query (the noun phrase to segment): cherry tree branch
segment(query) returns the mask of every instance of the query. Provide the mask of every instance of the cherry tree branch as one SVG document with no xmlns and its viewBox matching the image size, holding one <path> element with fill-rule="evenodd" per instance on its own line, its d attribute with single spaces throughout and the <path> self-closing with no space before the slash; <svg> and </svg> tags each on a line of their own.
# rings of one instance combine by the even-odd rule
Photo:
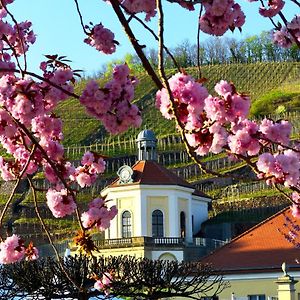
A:
<svg viewBox="0 0 300 300">
<path fill-rule="evenodd" d="M 6 109 L 4 108 L 18 127 L 22 129 L 22 130 L 36 147 L 40 150 L 44 158 L 54 171 L 56 175 L 60 180 L 64 186 L 70 193 L 73 200 L 76 205 L 76 209 L 75 210 L 77 219 L 81 229 L 84 233 L 85 229 L 82 223 L 79 210 L 74 192 L 69 186 L 57 168 L 55 164 L 49 157 L 44 149 L 34 137 L 30 131 L 26 128 L 27 127 L 12 116 L 12 114 Z"/>
<path fill-rule="evenodd" d="M 280 192 L 280 194 L 281 194 L 291 202 L 294 204 L 298 204 L 297 203 L 293 201 L 291 197 L 280 188 L 278 184 L 274 183 L 273 186 L 276 190 Z"/>
<path fill-rule="evenodd" d="M 167 2 L 181 4 L 179 3 L 191 4 L 193 5 L 202 3 L 204 1 L 202 0 L 167 0 Z"/>
<path fill-rule="evenodd" d="M 62 271 L 65 275 L 68 280 L 79 290 L 81 290 L 81 288 L 74 282 L 65 269 L 61 261 L 61 257 L 60 257 L 57 249 L 53 242 L 50 232 L 47 227 L 40 213 L 40 210 L 39 210 L 37 198 L 35 188 L 31 178 L 28 175 L 27 177 L 28 181 L 33 194 L 33 199 L 35 211 L 38 218 L 48 239 L 49 243 L 53 249 L 54 252 L 57 259 L 57 261 Z"/>
<path fill-rule="evenodd" d="M 23 76 L 23 71 L 25 71 L 27 70 L 27 61 L 25 48 L 23 39 L 20 33 L 20 30 L 19 25 L 13 14 L 8 10 L 5 4 L 3 4 L 3 0 L 0 0 L 0 3 L 1 5 L 9 16 L 10 16 L 17 29 L 18 35 L 21 42 L 22 52 L 23 50 L 24 64 L 24 69 L 22 72 L 22 68 L 20 68 L 22 75 Z M 15 56 L 15 51 L 13 51 L 18 64 L 19 66 L 18 58 L 16 54 Z"/>
<path fill-rule="evenodd" d="M 86 31 L 85 26 L 83 21 L 83 17 L 81 13 L 79 5 L 78 0 L 74 0 L 76 7 L 77 12 L 80 19 L 81 26 L 83 30 L 86 35 L 88 35 L 90 34 Z"/>
<path fill-rule="evenodd" d="M 292 2 L 298 6 L 300 7 L 300 3 L 296 0 L 291 0 L 291 2 Z"/>
<path fill-rule="evenodd" d="M 164 70 L 163 61 L 163 47 L 164 41 L 163 34 L 164 22 L 163 20 L 164 16 L 161 2 L 160 0 L 156 0 L 157 7 L 159 16 L 159 21 L 158 19 L 159 25 L 158 33 L 159 39 L 159 54 L 158 58 L 159 60 L 158 69 L 164 85 L 167 90 L 169 97 L 171 105 L 171 109 L 175 117 L 176 124 L 179 129 L 182 141 L 183 141 L 186 148 L 187 152 L 191 158 L 200 168 L 204 173 L 216 176 L 220 176 L 220 173 L 210 170 L 206 168 L 204 163 L 199 160 L 194 150 L 189 144 L 184 133 L 185 131 L 183 124 L 180 121 L 178 113 L 175 107 L 175 102 Z"/>
<path fill-rule="evenodd" d="M 5 205 L 1 213 L 0 218 L 0 229 L 2 226 L 3 220 L 6 213 L 10 204 L 12 201 L 16 191 L 22 178 L 25 173 L 32 158 L 36 149 L 36 147 L 37 146 L 33 145 L 29 156 L 21 172 L 18 177 L 17 181 L 12 191 L 11 192 L 9 199 L 7 200 Z M 3 241 L 3 239 L 0 234 L 0 240 Z"/>
<path fill-rule="evenodd" d="M 288 22 L 283 13 L 281 11 L 278 13 L 280 17 L 284 23 L 288 32 L 290 33 L 294 40 L 294 41 L 299 48 L 300 48 L 300 42 L 293 31 L 294 30 L 290 30 L 287 25 L 288 25 Z"/>
<path fill-rule="evenodd" d="M 138 17 L 134 14 L 131 14 L 130 17 L 131 19 L 135 19 L 137 21 L 147 30 L 151 33 L 156 40 L 157 41 L 159 40 L 158 36 L 155 33 L 155 32 Z M 164 45 L 163 46 L 163 47 L 166 52 L 170 57 L 178 71 L 180 71 L 180 67 L 177 62 L 175 58 L 168 48 Z M 123 9 L 126 9 L 123 7 L 122 5 Z"/>
<path fill-rule="evenodd" d="M 143 51 L 131 29 L 120 7 L 120 4 L 118 0 L 111 0 L 110 2 L 121 24 L 135 51 L 139 57 L 142 63 L 144 68 L 152 79 L 158 89 L 161 89 L 163 86 L 159 78 L 152 67 L 150 63 L 146 57 Z"/>
<path fill-rule="evenodd" d="M 198 74 L 198 78 L 201 78 L 202 76 L 200 64 L 200 31 L 201 33 L 200 28 L 200 22 L 198 22 L 197 37 L 197 62 Z M 203 9 L 203 5 L 201 4 L 199 15 L 199 21 L 200 19 L 201 18 Z"/>
<path fill-rule="evenodd" d="M 61 91 L 67 95 L 75 98 L 79 100 L 80 96 L 65 89 L 48 79 L 35 73 L 27 71 L 23 71 L 24 74 L 29 75 L 38 79 L 42 81 L 47 83 L 53 87 L 54 87 Z M 21 73 L 20 71 L 16 69 L 4 68 L 0 68 L 0 72 L 6 72 L 17 73 Z"/>
<path fill-rule="evenodd" d="M 9 41 L 5 35 L 4 34 L 2 38 L 8 46 L 7 50 L 11 50 L 12 51 L 14 56 L 16 60 L 17 65 L 22 76 L 24 76 L 23 70 L 21 66 L 20 62 L 18 58 L 18 56 L 14 48 Z"/>
</svg>

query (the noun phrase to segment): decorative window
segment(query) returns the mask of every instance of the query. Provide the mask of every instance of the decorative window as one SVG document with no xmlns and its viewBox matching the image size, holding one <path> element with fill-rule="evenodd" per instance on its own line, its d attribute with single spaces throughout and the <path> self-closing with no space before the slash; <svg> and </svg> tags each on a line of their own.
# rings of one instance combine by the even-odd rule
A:
<svg viewBox="0 0 300 300">
<path fill-rule="evenodd" d="M 185 214 L 186 213 L 182 212 L 180 214 L 180 235 L 183 239 L 186 235 L 186 221 Z"/>
<path fill-rule="evenodd" d="M 162 211 L 158 210 L 154 210 L 152 214 L 152 236 L 155 237 L 163 237 L 164 233 L 163 222 L 163 215 Z"/>
<path fill-rule="evenodd" d="M 128 211 L 124 211 L 122 215 L 122 236 L 123 238 L 127 238 L 132 236 L 132 228 L 131 213 Z"/>
</svg>

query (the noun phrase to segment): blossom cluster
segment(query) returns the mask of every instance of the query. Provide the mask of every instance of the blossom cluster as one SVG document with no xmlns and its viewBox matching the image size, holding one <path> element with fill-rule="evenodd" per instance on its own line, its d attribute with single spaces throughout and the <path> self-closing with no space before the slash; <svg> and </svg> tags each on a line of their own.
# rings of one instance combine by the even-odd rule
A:
<svg viewBox="0 0 300 300">
<path fill-rule="evenodd" d="M 33 140 L 24 132 L 24 128 L 30 130 L 39 142 L 39 147 L 35 152 L 32 158 L 28 163 L 24 175 L 36 173 L 38 166 L 44 166 L 46 162 L 42 151 L 55 161 L 61 160 L 63 156 L 63 147 L 60 143 L 63 137 L 62 132 L 62 121 L 54 116 L 52 112 L 58 102 L 65 98 L 65 94 L 56 88 L 52 87 L 48 84 L 35 82 L 32 78 L 28 77 L 20 78 L 11 74 L 0 77 L 0 103 L 1 107 L 0 112 L 0 141 L 7 153 L 11 154 L 15 160 L 0 158 L 0 170 L 4 180 L 9 180 L 16 179 L 23 170 L 30 157 L 30 150 L 33 145 Z M 53 74 L 53 81 L 59 86 L 70 86 L 69 91 L 73 88 L 68 82 L 70 77 L 64 77 L 64 79 L 56 79 L 58 74 L 70 73 L 70 70 L 65 70 L 57 69 Z"/>
<path fill-rule="evenodd" d="M 0 262 L 1 264 L 5 264 L 14 263 L 19 261 L 26 257 L 26 260 L 34 260 L 38 258 L 38 251 L 36 247 L 35 248 L 31 242 L 26 249 L 24 242 L 21 238 L 14 234 L 11 236 L 6 238 L 6 240 L 0 243 Z"/>
<path fill-rule="evenodd" d="M 284 48 L 288 48 L 292 46 L 295 37 L 300 43 L 300 15 L 296 15 L 291 21 L 286 23 L 286 26 L 281 26 L 281 28 L 277 30 L 273 31 L 273 39 L 274 43 Z M 294 36 L 291 35 L 293 34 Z"/>
<path fill-rule="evenodd" d="M 76 205 L 73 198 L 69 193 L 67 189 L 49 189 L 46 194 L 47 204 L 52 213 L 54 217 L 59 218 L 72 214 L 76 208 Z"/>
<path fill-rule="evenodd" d="M 205 13 L 200 17 L 199 21 L 200 25 L 200 29 L 204 32 L 213 35 L 220 36 L 224 34 L 228 29 L 233 30 L 236 28 L 239 28 L 243 26 L 245 22 L 245 16 L 239 4 L 236 3 L 232 0 L 215 0 L 213 1 L 203 1 L 203 5 L 205 9 Z"/>
<path fill-rule="evenodd" d="M 90 186 L 94 183 L 98 175 L 104 172 L 105 163 L 102 157 L 96 153 L 88 152 L 84 154 L 80 166 L 76 167 L 66 159 L 63 145 L 62 120 L 53 113 L 58 104 L 72 95 L 74 89 L 75 73 L 64 61 L 64 57 L 56 55 L 47 55 L 48 60 L 39 64 L 43 74 L 40 82 L 31 77 L 23 74 L 19 78 L 16 72 L 1 72 L 0 81 L 0 143 L 9 155 L 9 158 L 0 156 L 0 170 L 2 178 L 7 181 L 34 174 L 39 170 L 44 172 L 46 178 L 51 185 L 46 194 L 46 202 L 54 217 L 59 218 L 72 214 L 77 209 L 76 200 L 76 186 L 84 187 Z M 109 100 L 100 104 L 105 106 L 103 111 L 99 110 L 100 102 L 94 104 L 92 109 L 87 103 L 88 109 L 93 110 L 95 116 L 103 120 L 107 128 L 113 132 L 119 132 L 126 129 L 134 123 L 137 127 L 141 122 L 140 112 L 137 107 L 130 103 L 133 98 L 134 90 L 137 80 L 129 75 L 129 68 L 125 65 L 121 65 L 114 68 L 113 80 L 107 83 L 103 91 L 109 91 Z M 31 29 L 31 22 L 26 21 L 18 24 L 14 21 L 12 26 L 6 19 L 7 15 L 6 5 L 11 4 L 12 0 L 2 1 L 2 6 L 0 10 L 0 30 L 2 34 L 0 41 L 0 68 L 15 69 L 15 62 L 11 61 L 13 57 L 17 58 L 27 52 L 30 45 L 35 42 L 35 35 Z M 9 263 L 18 261 L 24 258 L 29 259 L 34 259 L 38 257 L 38 250 L 31 244 L 26 248 L 22 239 L 13 234 L 0 244 L 0 263 Z M 90 226 L 95 226 L 102 230 L 108 227 L 110 221 L 116 214 L 116 207 L 109 208 L 104 204 L 100 205 L 95 199 L 83 217 L 94 218 L 94 223 Z M 98 50 L 105 52 L 114 51 L 115 43 L 113 34 L 102 26 L 98 25 L 93 28 L 92 33 L 87 42 Z M 80 100 L 84 102 L 84 95 Z"/>
<path fill-rule="evenodd" d="M 108 29 L 106 28 L 100 23 L 100 24 L 95 25 L 92 29 L 90 35 L 83 41 L 86 43 L 90 45 L 96 49 L 97 50 L 105 54 L 111 54 L 115 52 L 116 50 L 116 46 L 117 42 L 114 39 L 114 33 Z"/>
<path fill-rule="evenodd" d="M 82 165 L 78 167 L 74 170 L 74 173 L 70 175 L 70 179 L 74 180 L 78 183 L 80 187 L 88 187 L 92 185 L 96 180 L 97 179 L 97 175 L 103 173 L 105 169 L 105 162 L 102 157 L 96 154 L 89 151 L 84 154 L 84 155 L 81 161 Z"/>
<path fill-rule="evenodd" d="M 110 289 L 109 288 L 112 282 L 113 278 L 111 274 L 107 272 L 103 273 L 103 274 L 101 279 L 97 279 L 94 285 L 94 288 L 100 291 L 104 291 L 105 295 L 109 295 L 110 291 Z"/>
<path fill-rule="evenodd" d="M 276 122 L 266 118 L 259 122 L 248 119 L 250 100 L 248 96 L 237 92 L 234 85 L 223 80 L 215 85 L 215 95 L 209 95 L 206 89 L 187 74 L 177 73 L 168 80 L 173 99 L 172 105 L 166 87 L 156 93 L 156 104 L 165 118 L 172 119 L 176 115 L 189 146 L 199 155 L 205 155 L 210 152 L 217 153 L 225 151 L 237 158 L 249 159 L 258 154 L 258 160 L 255 167 L 258 178 L 266 180 L 268 184 L 282 184 L 288 187 L 295 187 L 299 185 L 300 169 L 299 155 L 298 150 L 289 148 L 292 128 L 288 121 L 282 120 Z M 273 153 L 272 144 L 278 145 L 278 151 Z"/>
<path fill-rule="evenodd" d="M 259 174 L 260 175 L 266 177 L 267 183 L 271 182 L 284 184 L 286 187 L 292 186 L 296 186 L 298 182 L 300 173 L 299 174 L 300 166 L 299 155 L 295 152 L 291 150 L 286 150 L 281 153 L 277 153 L 274 155 L 270 153 L 264 153 L 259 156 L 257 164 L 258 170 L 263 173 Z"/>
<path fill-rule="evenodd" d="M 140 112 L 137 106 L 131 103 L 134 96 L 134 88 L 138 82 L 136 78 L 129 75 L 130 71 L 126 63 L 123 65 L 118 65 L 113 69 L 113 79 L 105 84 L 104 88 L 100 88 L 97 82 L 93 80 L 88 83 L 80 98 L 80 103 L 85 106 L 86 109 L 89 114 L 101 120 L 106 129 L 111 133 L 116 134 L 127 130 L 130 126 L 139 127 L 141 124 L 141 117 Z"/>
<path fill-rule="evenodd" d="M 146 14 L 145 20 L 148 21 L 152 18 L 151 17 L 155 16 L 156 12 L 156 1 L 154 0 L 119 0 L 119 1 L 126 10 L 130 13 L 134 14 L 142 12 L 145 12 Z"/>
<path fill-rule="evenodd" d="M 87 229 L 91 229 L 95 227 L 101 231 L 103 231 L 108 228 L 109 228 L 110 224 L 110 221 L 115 217 L 117 213 L 117 209 L 115 205 L 110 207 L 109 209 L 107 206 L 107 202 L 102 198 L 96 198 L 89 204 L 89 207 L 88 211 L 84 212 L 81 217 L 82 222 L 83 226 Z"/>
<path fill-rule="evenodd" d="M 298 218 L 300 218 L 300 197 L 299 193 L 295 192 L 293 192 L 292 195 L 292 199 L 293 203 L 291 207 L 290 206 L 293 217 Z"/>
<path fill-rule="evenodd" d="M 0 40 L 0 46 L 1 50 L 6 49 L 10 49 L 10 54 L 15 56 L 19 56 L 25 53 L 29 49 L 30 45 L 34 44 L 36 40 L 36 36 L 31 28 L 32 24 L 30 21 L 26 21 L 12 25 L 4 19 L 7 17 L 7 12 L 5 8 L 0 8 L 0 29 L 2 36 Z M 9 2 L 12 3 L 13 1 Z M 10 3 L 5 3 L 8 4 Z"/>
<path fill-rule="evenodd" d="M 271 0 L 273 1 L 268 1 L 268 8 L 264 7 L 260 7 L 259 10 L 259 12 L 262 16 L 267 17 L 273 17 L 279 13 L 282 9 L 284 6 L 285 2 L 282 0 Z"/>
</svg>

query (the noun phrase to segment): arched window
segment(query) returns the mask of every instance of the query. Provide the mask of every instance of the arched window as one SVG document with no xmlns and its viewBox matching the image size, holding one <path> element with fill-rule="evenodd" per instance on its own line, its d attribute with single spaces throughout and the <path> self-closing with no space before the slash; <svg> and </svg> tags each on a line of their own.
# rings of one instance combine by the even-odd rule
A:
<svg viewBox="0 0 300 300">
<path fill-rule="evenodd" d="M 127 238 L 132 236 L 132 230 L 131 217 L 131 213 L 128 211 L 124 211 L 122 215 L 122 236 L 123 238 Z"/>
<path fill-rule="evenodd" d="M 182 212 L 180 214 L 180 234 L 183 239 L 186 235 L 186 223 L 185 225 L 186 221 L 185 214 L 186 213 Z"/>
<path fill-rule="evenodd" d="M 158 210 L 154 210 L 152 214 L 152 236 L 155 237 L 163 237 L 164 233 L 163 226 L 163 215 L 162 211 Z"/>
</svg>

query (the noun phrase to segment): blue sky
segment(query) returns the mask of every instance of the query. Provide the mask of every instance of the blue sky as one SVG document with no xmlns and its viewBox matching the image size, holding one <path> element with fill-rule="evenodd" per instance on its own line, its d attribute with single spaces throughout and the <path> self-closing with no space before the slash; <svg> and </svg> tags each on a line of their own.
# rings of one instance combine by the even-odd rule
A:
<svg viewBox="0 0 300 300">
<path fill-rule="evenodd" d="M 33 28 L 37 36 L 37 41 L 31 48 L 28 54 L 29 70 L 38 71 L 38 66 L 40 61 L 44 60 L 42 54 L 53 54 L 66 55 L 72 62 L 72 68 L 84 70 L 87 74 L 91 75 L 99 70 L 104 63 L 113 59 L 121 58 L 127 53 L 133 53 L 133 50 L 122 30 L 109 4 L 101 0 L 79 0 L 85 24 L 92 22 L 95 24 L 102 22 L 104 26 L 110 29 L 115 33 L 115 37 L 120 43 L 115 54 L 111 55 L 105 55 L 100 53 L 93 48 L 83 43 L 84 35 L 81 28 L 74 1 L 70 0 L 17 0 L 9 7 L 16 17 L 18 21 L 27 20 L 31 20 L 33 24 Z M 171 4 L 164 2 L 166 22 L 165 36 L 165 40 L 168 47 L 174 47 L 184 40 L 189 39 L 191 43 L 196 43 L 197 23 L 197 12 L 193 13 L 189 12 L 175 4 Z M 250 35 L 258 34 L 262 31 L 271 29 L 272 26 L 269 20 L 258 15 L 257 11 L 259 6 L 258 2 L 250 3 L 245 0 L 237 1 L 242 7 L 247 16 L 245 25 L 241 34 L 237 30 L 233 35 L 230 31 L 225 35 L 239 38 L 243 38 Z M 139 24 L 133 27 L 139 40 L 149 48 L 156 48 L 156 43 L 152 37 L 142 29 Z M 286 0 L 285 14 L 289 20 L 297 13 L 299 13 L 297 6 L 290 4 L 290 0 Z M 155 18 L 150 24 L 153 29 L 157 27 Z M 202 33 L 202 40 L 208 37 Z"/>
</svg>

